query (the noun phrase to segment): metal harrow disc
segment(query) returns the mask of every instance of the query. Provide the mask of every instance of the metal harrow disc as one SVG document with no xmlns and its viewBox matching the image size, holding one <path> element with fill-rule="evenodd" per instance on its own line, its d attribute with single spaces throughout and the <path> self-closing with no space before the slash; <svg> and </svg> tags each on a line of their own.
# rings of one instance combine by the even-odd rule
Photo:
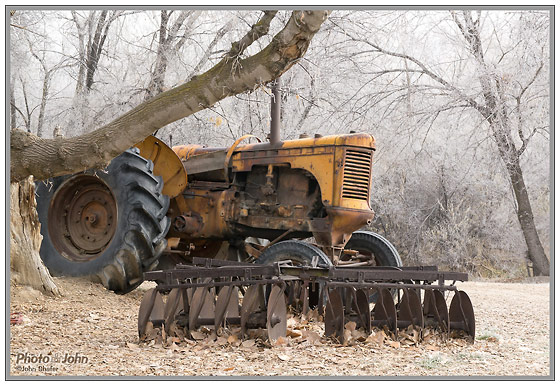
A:
<svg viewBox="0 0 560 386">
<path fill-rule="evenodd" d="M 188 312 L 189 309 L 190 311 L 190 298 L 189 294 L 190 290 L 185 288 L 181 288 L 180 291 L 181 291 L 182 307 L 183 311 Z"/>
<path fill-rule="evenodd" d="M 197 322 L 207 296 L 208 290 L 204 287 L 199 287 L 194 290 L 190 303 L 189 316 L 189 330 L 195 330 L 197 326 Z"/>
<path fill-rule="evenodd" d="M 234 286 L 224 286 L 220 290 L 216 301 L 214 327 L 216 332 L 220 326 L 224 321 L 228 307 L 230 303 L 230 300 L 233 294 Z"/>
<path fill-rule="evenodd" d="M 474 312 L 470 298 L 464 291 L 457 291 L 452 299 L 449 311 L 449 322 L 450 328 L 466 331 L 473 340 L 475 339 L 475 323 Z"/>
<path fill-rule="evenodd" d="M 424 321 L 422 308 L 420 299 L 418 295 L 415 290 L 411 289 L 403 289 L 403 296 L 401 302 L 399 306 L 398 315 L 399 324 L 406 325 L 406 326 L 411 325 L 414 327 L 424 328 Z"/>
<path fill-rule="evenodd" d="M 215 287 L 198 287 L 195 288 L 189 301 L 190 302 L 189 315 L 189 330 L 195 330 L 198 326 L 198 321 L 199 317 L 206 320 L 210 319 L 214 319 L 215 311 L 214 313 L 215 304 L 214 306 L 215 298 Z M 203 281 L 203 283 L 209 283 L 212 279 L 208 278 Z"/>
<path fill-rule="evenodd" d="M 215 313 L 215 302 L 216 298 L 215 293 L 215 288 L 211 286 L 206 292 L 203 304 L 200 313 L 199 317 L 207 320 L 210 319 L 214 319 Z"/>
<path fill-rule="evenodd" d="M 363 289 L 353 290 L 353 307 L 358 315 L 360 323 L 359 327 L 363 327 L 368 336 L 371 332 L 371 314 L 369 306 L 368 296 Z"/>
<path fill-rule="evenodd" d="M 378 294 L 377 301 L 373 310 L 374 316 L 374 325 L 386 325 L 390 331 L 394 333 L 395 337 L 397 336 L 397 314 L 396 309 L 391 291 L 386 288 L 381 289 L 377 289 Z"/>
<path fill-rule="evenodd" d="M 253 285 L 249 286 L 244 295 L 240 313 L 241 331 L 242 337 L 246 331 L 246 326 L 249 316 L 259 307 L 260 301 L 260 297 L 262 293 L 262 285 Z"/>
<path fill-rule="evenodd" d="M 160 293 L 154 288 L 147 291 L 142 299 L 141 304 L 139 309 L 138 322 L 138 329 L 139 337 L 142 337 L 145 332 L 148 321 L 150 321 L 153 323 L 161 321 L 164 319 L 164 305 L 162 297 Z"/>
<path fill-rule="evenodd" d="M 307 314 L 310 308 L 309 288 L 309 284 L 306 280 L 304 283 L 295 283 L 290 285 L 290 287 L 294 288 L 294 287 L 299 291 L 299 295 L 300 301 L 302 305 L 302 312 L 305 316 Z"/>
<path fill-rule="evenodd" d="M 232 295 L 230 297 L 229 303 L 228 303 L 226 311 L 226 317 L 240 317 L 239 295 L 239 291 L 238 287 L 234 287 Z"/>
<path fill-rule="evenodd" d="M 164 324 L 165 330 L 168 334 L 171 325 L 176 315 L 183 310 L 182 293 L 179 288 L 175 288 L 170 291 L 167 300 L 164 310 Z"/>
<path fill-rule="evenodd" d="M 287 329 L 287 322 L 286 299 L 282 286 L 278 285 L 273 285 L 268 300 L 266 325 L 268 332 L 269 341 L 273 343 L 281 337 L 285 337 Z"/>
<path fill-rule="evenodd" d="M 336 288 L 328 291 L 324 317 L 325 327 L 325 335 L 328 337 L 334 335 L 337 340 L 341 343 L 343 343 L 344 337 L 344 309 L 342 299 L 338 290 Z"/>
<path fill-rule="evenodd" d="M 429 290 L 425 290 L 424 299 L 424 308 L 423 312 L 425 317 L 431 319 L 435 319 L 438 325 L 444 334 L 449 332 L 449 315 L 445 299 L 441 291 L 437 290 L 431 290 L 427 289 Z"/>
</svg>

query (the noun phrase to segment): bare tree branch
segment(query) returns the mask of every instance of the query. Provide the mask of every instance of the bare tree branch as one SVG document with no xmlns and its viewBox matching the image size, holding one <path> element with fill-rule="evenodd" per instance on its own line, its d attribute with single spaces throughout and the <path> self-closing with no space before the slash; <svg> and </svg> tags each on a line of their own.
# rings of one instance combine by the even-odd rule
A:
<svg viewBox="0 0 560 386">
<path fill-rule="evenodd" d="M 223 36 L 231 30 L 233 25 L 233 20 L 230 20 L 217 32 L 212 41 L 208 46 L 205 51 L 198 63 L 192 71 L 187 78 L 187 81 L 191 79 L 195 75 L 199 73 L 203 66 L 207 63 L 212 51 L 217 44 Z"/>
<path fill-rule="evenodd" d="M 434 80 L 442 85 L 449 90 L 458 95 L 463 99 L 468 102 L 471 106 L 480 111 L 484 110 L 484 107 L 480 105 L 472 98 L 466 95 L 460 90 L 444 79 L 432 71 L 422 62 L 416 58 L 409 55 L 400 53 L 394 52 L 389 51 L 382 48 L 378 45 L 374 43 L 367 40 L 358 38 L 352 37 L 352 40 L 361 42 L 369 45 L 374 48 L 377 52 L 385 54 L 390 56 L 402 58 L 407 60 L 417 65 L 421 70 L 421 72 L 427 75 Z"/>
<path fill-rule="evenodd" d="M 229 96 L 253 90 L 261 84 L 265 84 L 278 77 L 294 65 L 305 53 L 312 39 L 328 16 L 329 11 L 294 11 L 284 27 L 263 50 L 250 57 L 240 60 L 237 75 L 232 78 L 232 64 L 228 57 L 224 58 L 210 70 L 186 83 L 162 93 L 131 110 L 110 123 L 92 132 L 74 138 L 43 139 L 20 130 L 11 130 L 11 181 L 19 181 L 29 175 L 34 175 L 37 180 L 76 172 L 91 168 L 102 168 L 113 158 L 158 129 L 170 123 L 198 112 Z"/>
<path fill-rule="evenodd" d="M 232 46 L 226 57 L 231 58 L 237 57 L 243 53 L 252 43 L 268 33 L 271 21 L 276 15 L 278 11 L 264 11 L 264 15 L 259 19 L 259 21 L 252 26 L 250 31 L 240 40 L 236 42 L 232 43 Z"/>
</svg>

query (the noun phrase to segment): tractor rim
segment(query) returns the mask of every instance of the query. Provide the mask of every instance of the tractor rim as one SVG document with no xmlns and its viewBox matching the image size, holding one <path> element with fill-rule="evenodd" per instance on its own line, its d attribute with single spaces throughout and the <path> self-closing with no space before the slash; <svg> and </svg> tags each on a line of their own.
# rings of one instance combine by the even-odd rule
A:
<svg viewBox="0 0 560 386">
<path fill-rule="evenodd" d="M 108 186 L 98 177 L 87 175 L 82 175 L 69 180 L 56 192 L 49 209 L 49 233 L 54 246 L 63 257 L 71 261 L 84 262 L 94 260 L 107 248 L 114 236 L 117 226 L 117 205 L 114 195 Z"/>
</svg>

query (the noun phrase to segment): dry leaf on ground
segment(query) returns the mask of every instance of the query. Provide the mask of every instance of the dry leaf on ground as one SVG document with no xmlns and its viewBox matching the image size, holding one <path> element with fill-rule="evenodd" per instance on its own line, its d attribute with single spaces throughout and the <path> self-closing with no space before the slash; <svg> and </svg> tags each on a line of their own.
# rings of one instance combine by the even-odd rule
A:
<svg viewBox="0 0 560 386">
<path fill-rule="evenodd" d="M 291 359 L 290 356 L 289 356 L 285 354 L 277 354 L 277 357 L 283 361 L 289 361 Z"/>
<path fill-rule="evenodd" d="M 273 375 L 298 376 L 379 376 L 393 376 L 405 373 L 412 376 L 473 375 L 542 376 L 550 374 L 549 284 L 507 284 L 483 282 L 468 282 L 459 285 L 469 294 L 474 304 L 478 335 L 473 345 L 463 339 L 443 340 L 431 327 L 425 328 L 426 338 L 416 346 L 406 347 L 405 341 L 414 340 L 414 331 L 408 329 L 400 348 L 392 348 L 384 331 L 377 330 L 366 338 L 365 342 L 343 347 L 324 337 L 324 325 L 315 319 L 305 323 L 295 317 L 293 329 L 301 331 L 302 336 L 296 340 L 287 339 L 286 345 L 267 345 L 251 335 L 267 329 L 249 330 L 250 339 L 254 339 L 256 345 L 249 347 L 237 347 L 241 344 L 239 327 L 229 326 L 216 341 L 182 339 L 170 329 L 170 336 L 163 347 L 160 329 L 149 324 L 147 330 L 152 340 L 139 342 L 137 331 L 138 308 L 145 290 L 154 287 L 154 283 L 145 283 L 127 295 L 117 295 L 98 285 L 71 278 L 53 278 L 66 295 L 63 299 L 42 297 L 36 302 L 19 296 L 19 287 L 11 286 L 11 311 L 20 311 L 31 320 L 27 324 L 12 326 L 10 330 L 11 361 L 9 370 L 11 376 L 64 375 L 157 375 L 209 376 L 221 374 L 235 376 Z M 77 353 L 87 356 L 89 363 L 70 366 L 61 366 L 56 373 L 27 372 L 16 369 L 15 360 L 17 353 Z M 355 329 L 351 339 L 360 339 L 356 335 L 360 330 Z M 98 315 L 90 320 L 90 314 Z M 87 294 L 88 302 L 82 301 Z"/>
</svg>

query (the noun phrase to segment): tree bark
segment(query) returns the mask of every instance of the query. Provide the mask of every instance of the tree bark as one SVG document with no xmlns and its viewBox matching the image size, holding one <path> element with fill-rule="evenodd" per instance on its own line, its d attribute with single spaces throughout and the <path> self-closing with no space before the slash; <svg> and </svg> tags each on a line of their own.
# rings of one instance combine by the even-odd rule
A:
<svg viewBox="0 0 560 386">
<path fill-rule="evenodd" d="M 163 90 L 165 74 L 167 67 L 167 58 L 169 46 L 169 40 L 167 34 L 167 25 L 169 20 L 169 16 L 166 10 L 163 10 L 159 13 L 161 14 L 160 19 L 159 38 L 156 59 L 152 73 L 151 79 L 147 88 L 145 100 L 146 100 L 162 92 Z"/>
<path fill-rule="evenodd" d="M 20 181 L 31 174 L 38 180 L 77 172 L 92 168 L 101 168 L 108 164 L 113 158 L 155 131 L 166 125 L 204 109 L 229 96 L 249 91 L 280 76 L 294 65 L 305 53 L 312 39 L 328 16 L 329 11 L 294 11 L 284 28 L 274 37 L 269 45 L 255 55 L 243 59 L 227 56 L 207 72 L 182 85 L 162 93 L 138 106 L 110 123 L 92 132 L 73 138 L 44 139 L 19 130 L 12 130 L 10 147 L 11 155 L 11 181 Z"/>
<path fill-rule="evenodd" d="M 533 264 L 533 271 L 536 276 L 550 276 L 550 263 L 546 255 L 536 229 L 532 208 L 525 183 L 519 157 L 519 153 L 508 130 L 509 128 L 509 121 L 506 116 L 501 115 L 501 121 L 498 113 L 491 114 L 490 111 L 496 111 L 497 105 L 497 101 L 493 93 L 489 92 L 484 94 L 488 106 L 492 108 L 485 116 L 490 125 L 495 140 L 498 147 L 500 157 L 505 164 L 513 191 L 516 199 L 517 207 L 516 213 L 528 250 L 528 258 Z"/>
<path fill-rule="evenodd" d="M 28 100 L 25 82 L 20 78 L 20 80 L 22 85 L 22 89 L 25 107 L 26 112 L 25 116 L 23 113 L 21 114 L 24 120 L 25 125 L 27 133 L 31 133 L 31 128 L 32 116 L 34 109 L 30 110 L 29 102 Z"/>
<path fill-rule="evenodd" d="M 550 263 L 547 257 L 537 232 L 534 220 L 532 208 L 524 181 L 522 170 L 518 161 L 510 168 L 510 176 L 517 203 L 517 215 L 528 249 L 528 258 L 533 264 L 533 272 L 535 276 L 550 276 Z"/>
<path fill-rule="evenodd" d="M 186 40 L 191 34 L 193 28 L 193 24 L 200 15 L 202 11 L 182 11 L 170 27 L 168 26 L 171 13 L 166 13 L 168 12 L 162 9 L 160 19 L 160 27 L 158 32 L 159 38 L 156 58 L 150 80 L 147 87 L 144 101 L 164 91 L 166 73 L 169 61 L 171 56 L 178 53 Z M 179 38 L 178 33 L 184 23 L 185 25 L 183 35 Z M 174 46 L 173 43 L 176 39 L 178 41 Z"/>
<path fill-rule="evenodd" d="M 35 193 L 33 179 L 29 177 L 20 183 L 12 183 L 10 189 L 11 194 L 10 209 L 10 256 L 11 280 L 16 284 L 30 286 L 48 295 L 55 296 L 61 295 L 39 255 L 39 250 L 42 238 L 40 234 L 40 225 L 36 210 Z"/>
<path fill-rule="evenodd" d="M 295 127 L 300 130 L 304 129 L 303 128 L 303 124 L 307 118 L 309 114 L 311 109 L 316 105 L 316 100 L 315 81 L 314 77 L 310 75 L 310 79 L 309 94 L 308 103 L 303 112 L 298 122 Z"/>
<path fill-rule="evenodd" d="M 15 98 L 14 87 L 15 81 L 15 77 L 13 76 L 11 77 L 10 88 L 10 129 L 15 129 L 17 124 L 16 115 Z"/>
<path fill-rule="evenodd" d="M 98 64 L 101 54 L 104 42 L 106 37 L 107 29 L 102 33 L 108 11 L 103 9 L 97 23 L 96 31 L 88 51 L 87 60 L 86 85 L 85 83 L 86 89 L 89 93 L 94 82 L 94 75 L 97 68 Z M 108 23 L 110 24 L 110 20 Z"/>
<path fill-rule="evenodd" d="M 47 70 L 45 65 L 44 70 L 45 70 L 43 82 L 42 94 L 39 112 L 37 127 L 37 136 L 42 138 L 43 134 L 43 129 L 44 119 L 49 89 L 49 84 L 51 73 L 51 71 Z"/>
<path fill-rule="evenodd" d="M 75 93 L 77 96 L 82 94 L 85 81 L 86 65 L 86 58 L 85 39 L 84 30 L 85 26 L 80 23 L 76 11 L 71 11 L 74 23 L 75 23 L 78 36 L 78 46 L 79 64 L 78 77 L 77 77 Z"/>
</svg>

